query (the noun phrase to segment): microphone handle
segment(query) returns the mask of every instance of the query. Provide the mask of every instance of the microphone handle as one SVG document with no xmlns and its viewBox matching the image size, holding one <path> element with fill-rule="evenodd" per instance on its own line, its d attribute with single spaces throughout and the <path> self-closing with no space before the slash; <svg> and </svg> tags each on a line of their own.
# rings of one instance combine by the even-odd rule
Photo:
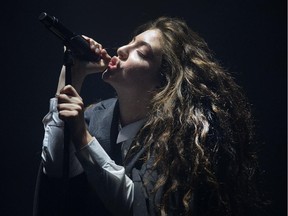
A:
<svg viewBox="0 0 288 216">
<path fill-rule="evenodd" d="M 98 62 L 101 58 L 101 57 L 91 50 L 90 47 L 89 43 L 80 35 L 78 35 L 66 28 L 62 23 L 58 21 L 58 19 L 53 16 L 51 16 L 44 12 L 42 12 L 39 17 L 39 19 L 45 26 L 48 30 L 49 30 L 60 39 L 61 39 L 64 45 L 71 50 L 73 55 L 79 59 L 94 62 Z"/>
</svg>

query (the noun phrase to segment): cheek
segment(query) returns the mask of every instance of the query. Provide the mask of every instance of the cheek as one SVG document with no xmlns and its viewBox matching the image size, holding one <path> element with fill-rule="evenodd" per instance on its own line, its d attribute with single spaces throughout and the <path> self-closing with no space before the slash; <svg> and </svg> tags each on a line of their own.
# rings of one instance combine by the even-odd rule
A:
<svg viewBox="0 0 288 216">
<path fill-rule="evenodd" d="M 128 60 L 123 66 L 123 77 L 128 80 L 135 80 L 142 79 L 149 74 L 150 68 L 150 66 L 148 62 L 144 61 L 139 61 Z"/>
<path fill-rule="evenodd" d="M 155 88 L 155 87 L 159 85 L 158 79 L 154 72 L 152 73 L 151 69 L 143 68 L 139 68 L 129 71 L 125 71 L 124 75 L 125 83 L 130 86 L 132 87 L 133 86 L 137 88 L 148 89 L 150 90 Z"/>
<path fill-rule="evenodd" d="M 146 85 L 154 86 L 159 84 L 158 71 L 159 66 L 148 61 L 142 59 L 137 56 L 130 56 L 130 57 L 122 66 L 123 70 L 122 73 L 122 77 L 125 81 L 126 83 L 130 85 L 134 85 L 136 84 L 141 86 L 143 85 L 148 86 Z"/>
<path fill-rule="evenodd" d="M 127 69 L 126 67 L 124 71 L 123 69 L 123 78 L 128 82 L 139 82 L 146 80 L 147 74 L 147 70 L 146 70 L 143 68 L 131 68 L 127 67 Z"/>
</svg>

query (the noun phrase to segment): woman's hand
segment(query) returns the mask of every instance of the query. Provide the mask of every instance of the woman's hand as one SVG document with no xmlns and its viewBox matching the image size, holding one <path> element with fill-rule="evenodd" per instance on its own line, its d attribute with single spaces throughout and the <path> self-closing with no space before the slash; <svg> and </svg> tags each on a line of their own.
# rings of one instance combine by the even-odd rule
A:
<svg viewBox="0 0 288 216">
<path fill-rule="evenodd" d="M 94 73 L 99 73 L 104 71 L 107 67 L 111 59 L 111 57 L 107 52 L 106 50 L 101 47 L 103 46 L 92 39 L 86 36 L 82 36 L 90 45 L 91 50 L 101 57 L 100 61 L 96 62 L 90 62 L 77 59 L 75 59 L 74 63 L 71 70 L 71 78 L 72 86 L 77 90 L 75 91 L 80 92 L 84 80 L 87 75 Z M 66 72 L 66 68 L 63 64 L 59 78 L 56 93 L 57 96 L 59 94 L 61 89 L 66 85 L 65 80 Z M 64 46 L 64 50 L 66 49 Z"/>
<path fill-rule="evenodd" d="M 82 99 L 74 88 L 70 85 L 66 85 L 65 87 L 60 90 L 60 94 L 58 96 L 57 94 L 58 102 L 58 107 L 57 107 L 59 114 L 59 118 L 65 121 L 65 125 L 67 123 L 71 133 L 71 138 L 76 148 L 77 149 L 78 149 L 84 146 L 89 143 L 92 139 L 92 137 L 88 131 L 87 131 L 85 122 L 84 117 L 84 104 Z"/>
<path fill-rule="evenodd" d="M 100 61 L 96 62 L 89 62 L 76 59 L 75 63 L 73 67 L 74 68 L 74 72 L 73 74 L 77 73 L 79 74 L 80 73 L 84 75 L 85 76 L 89 74 L 103 72 L 107 67 L 111 59 L 111 57 L 107 52 L 105 49 L 103 49 L 102 45 L 91 38 L 83 35 L 82 36 L 90 45 L 91 50 L 101 57 Z"/>
</svg>

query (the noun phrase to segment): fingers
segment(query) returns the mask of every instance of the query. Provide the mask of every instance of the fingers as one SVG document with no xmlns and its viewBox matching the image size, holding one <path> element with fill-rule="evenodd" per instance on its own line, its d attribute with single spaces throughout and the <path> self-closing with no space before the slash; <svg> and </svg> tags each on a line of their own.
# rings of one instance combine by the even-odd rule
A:
<svg viewBox="0 0 288 216">
<path fill-rule="evenodd" d="M 111 56 L 107 53 L 108 52 L 104 49 L 101 50 L 101 55 L 103 60 L 105 64 L 108 64 L 110 62 L 111 58 Z"/>
<path fill-rule="evenodd" d="M 94 62 L 88 62 L 77 59 L 76 60 L 73 69 L 74 71 L 77 75 L 78 76 L 79 74 L 84 76 L 84 77 L 89 74 L 98 73 L 100 73 L 107 69 L 109 63 L 111 59 L 111 56 L 107 53 L 106 49 L 105 49 L 101 46 L 103 45 L 88 37 L 84 35 L 81 36 L 89 43 L 89 45 L 91 50 L 96 53 L 97 56 L 100 56 L 100 61 Z M 72 94 L 74 94 L 73 91 Z"/>
<path fill-rule="evenodd" d="M 106 62 L 108 61 L 109 63 L 108 58 L 110 61 L 111 57 L 110 56 L 105 49 L 101 46 L 103 45 L 97 42 L 91 38 L 88 37 L 84 35 L 82 35 L 84 39 L 85 39 L 89 42 L 90 46 L 90 47 L 96 54 L 101 55 L 101 56 L 104 60 Z"/>
<path fill-rule="evenodd" d="M 58 95 L 57 96 L 58 100 L 58 104 L 63 103 L 68 103 L 83 104 L 83 100 L 82 99 L 77 92 L 74 87 L 70 85 L 66 85 L 60 90 L 60 94 Z"/>
<path fill-rule="evenodd" d="M 56 96 L 58 99 L 58 104 L 57 108 L 59 113 L 59 118 L 63 120 L 73 119 L 74 118 L 79 117 L 84 114 L 83 113 L 84 108 L 84 104 L 82 99 L 77 92 L 71 85 L 67 85 L 60 90 L 60 94 Z"/>
<path fill-rule="evenodd" d="M 81 36 L 90 44 L 90 47 L 95 53 L 100 54 L 100 51 L 103 49 L 101 44 L 96 42 L 96 41 L 91 38 L 88 37 L 84 35 Z"/>
<path fill-rule="evenodd" d="M 60 120 L 61 119 L 65 121 L 69 120 L 76 119 L 81 115 L 83 109 L 81 108 L 84 108 L 80 105 L 68 103 L 61 103 L 63 104 L 58 104 L 57 108 L 58 110 Z"/>
<path fill-rule="evenodd" d="M 68 94 L 73 96 L 80 97 L 78 93 L 75 88 L 71 85 L 67 85 L 65 86 L 60 90 L 60 94 Z"/>
<path fill-rule="evenodd" d="M 76 104 L 80 106 L 83 106 L 83 102 L 82 98 L 72 96 L 65 94 L 61 94 L 57 95 L 58 100 L 58 104 L 63 104 L 67 103 L 72 104 Z"/>
</svg>

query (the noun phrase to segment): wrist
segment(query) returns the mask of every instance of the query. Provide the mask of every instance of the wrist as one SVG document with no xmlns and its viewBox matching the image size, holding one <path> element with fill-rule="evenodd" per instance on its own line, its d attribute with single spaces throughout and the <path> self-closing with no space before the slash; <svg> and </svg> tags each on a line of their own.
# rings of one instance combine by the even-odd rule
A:
<svg viewBox="0 0 288 216">
<path fill-rule="evenodd" d="M 78 64 L 74 64 L 72 68 L 71 75 L 71 80 L 73 87 L 77 90 L 75 91 L 80 92 L 81 90 L 82 85 L 86 76 L 85 68 L 82 68 L 84 67 L 79 64 L 83 64 L 85 63 L 78 63 Z"/>
<path fill-rule="evenodd" d="M 91 142 L 93 138 L 90 133 L 86 130 L 83 136 L 81 136 L 80 140 L 79 138 L 75 141 L 77 142 L 74 142 L 75 147 L 77 150 L 81 149 L 87 145 Z"/>
</svg>

